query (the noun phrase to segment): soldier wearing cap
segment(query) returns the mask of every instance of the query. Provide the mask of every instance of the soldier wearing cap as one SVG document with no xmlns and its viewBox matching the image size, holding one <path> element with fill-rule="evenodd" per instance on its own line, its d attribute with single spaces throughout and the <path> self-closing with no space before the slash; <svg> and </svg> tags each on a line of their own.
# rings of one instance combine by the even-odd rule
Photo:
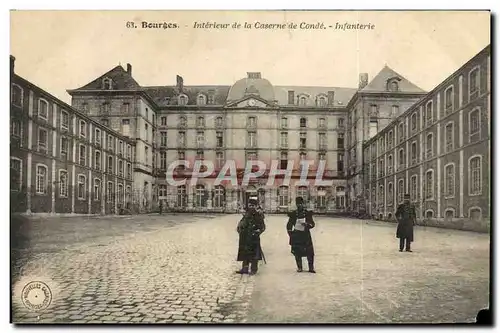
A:
<svg viewBox="0 0 500 333">
<path fill-rule="evenodd" d="M 416 222 L 416 210 L 413 204 L 410 203 L 410 195 L 405 193 L 404 198 L 404 202 L 400 205 L 398 207 L 396 211 L 395 216 L 398 222 L 397 228 L 396 237 L 400 239 L 399 251 L 402 252 L 406 244 L 406 252 L 412 252 L 411 247 L 411 243 L 414 239 L 413 231 L 413 227 Z"/>
<path fill-rule="evenodd" d="M 316 273 L 314 266 L 314 248 L 311 236 L 310 229 L 315 228 L 315 223 L 313 219 L 311 211 L 307 211 L 304 205 L 304 201 L 302 197 L 296 197 L 296 203 L 297 209 L 289 214 L 289 219 L 287 225 L 287 231 L 289 235 L 289 244 L 291 247 L 291 252 L 295 258 L 297 266 L 297 272 L 302 272 L 303 270 L 302 257 L 307 257 L 308 264 L 310 273 Z"/>
<path fill-rule="evenodd" d="M 237 226 L 237 231 L 239 234 L 239 246 L 238 250 L 237 261 L 242 261 L 242 270 L 235 271 L 239 274 L 256 274 L 258 270 L 258 261 L 263 259 L 260 241 L 260 236 L 265 230 L 264 213 L 257 211 L 258 203 L 257 198 L 251 197 L 248 202 L 247 210 Z M 251 270 L 249 272 L 249 265 Z"/>
</svg>

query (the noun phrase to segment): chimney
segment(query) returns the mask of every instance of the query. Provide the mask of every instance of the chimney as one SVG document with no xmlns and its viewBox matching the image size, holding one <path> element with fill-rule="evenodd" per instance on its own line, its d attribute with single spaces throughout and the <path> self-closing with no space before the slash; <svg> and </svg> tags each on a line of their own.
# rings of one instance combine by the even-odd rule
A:
<svg viewBox="0 0 500 333">
<path fill-rule="evenodd" d="M 295 95 L 294 91 L 290 90 L 288 92 L 288 104 L 292 105 L 296 103 L 294 103 Z"/>
<path fill-rule="evenodd" d="M 177 81 L 177 88 L 179 92 L 182 92 L 183 90 L 183 78 L 181 76 L 177 75 L 176 77 Z"/>
<path fill-rule="evenodd" d="M 334 98 L 335 94 L 334 91 L 328 91 L 328 106 L 333 106 L 334 104 Z"/>
<path fill-rule="evenodd" d="M 368 83 L 368 73 L 360 73 L 359 78 L 359 89 L 363 89 Z"/>
<path fill-rule="evenodd" d="M 15 61 L 15 57 L 11 55 L 10 58 L 10 72 L 13 73 L 14 73 Z"/>
<path fill-rule="evenodd" d="M 127 64 L 127 73 L 130 75 L 132 75 L 132 65 L 128 63 Z"/>
</svg>

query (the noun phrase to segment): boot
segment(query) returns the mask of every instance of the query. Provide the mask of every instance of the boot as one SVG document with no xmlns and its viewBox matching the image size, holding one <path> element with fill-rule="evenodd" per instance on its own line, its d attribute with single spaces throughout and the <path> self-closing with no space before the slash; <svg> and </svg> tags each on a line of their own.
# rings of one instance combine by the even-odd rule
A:
<svg viewBox="0 0 500 333">
<path fill-rule="evenodd" d="M 249 263 L 247 262 L 243 262 L 242 267 L 242 269 L 240 270 L 238 270 L 234 273 L 239 274 L 248 274 L 249 272 Z"/>
<path fill-rule="evenodd" d="M 251 270 L 250 275 L 255 275 L 258 271 L 258 262 L 259 261 L 255 260 L 251 262 Z"/>
<path fill-rule="evenodd" d="M 309 270 L 310 273 L 316 273 L 315 269 L 314 268 L 314 260 L 313 258 L 309 258 L 308 262 Z"/>
<path fill-rule="evenodd" d="M 297 266 L 297 272 L 302 272 L 303 270 L 302 258 L 300 257 L 295 257 L 296 262 Z"/>
</svg>

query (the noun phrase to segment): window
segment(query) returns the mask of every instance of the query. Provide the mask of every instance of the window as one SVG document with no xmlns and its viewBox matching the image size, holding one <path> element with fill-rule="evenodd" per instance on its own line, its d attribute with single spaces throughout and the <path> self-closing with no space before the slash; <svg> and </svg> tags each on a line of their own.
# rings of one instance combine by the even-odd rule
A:
<svg viewBox="0 0 500 333">
<path fill-rule="evenodd" d="M 316 203 L 316 207 L 322 209 L 326 208 L 327 203 L 326 200 L 326 191 L 325 187 L 318 187 L 317 192 Z M 338 199 L 337 201 L 337 206 L 338 204 Z M 341 207 L 336 207 L 339 208 Z"/>
<path fill-rule="evenodd" d="M 418 196 L 417 195 L 417 191 L 418 187 L 417 182 L 417 175 L 413 175 L 410 180 L 410 200 L 414 202 L 417 201 Z"/>
<path fill-rule="evenodd" d="M 286 129 L 288 126 L 288 121 L 286 117 L 282 117 L 281 120 L 281 128 Z"/>
<path fill-rule="evenodd" d="M 216 133 L 216 147 L 218 148 L 222 148 L 224 146 L 223 133 L 224 132 L 218 131 Z"/>
<path fill-rule="evenodd" d="M 327 101 L 325 97 L 324 96 L 320 96 L 322 97 L 319 97 L 318 102 L 319 107 L 326 107 L 327 105 Z"/>
<path fill-rule="evenodd" d="M 117 199 L 118 203 L 122 204 L 124 199 L 123 184 L 119 183 L 118 186 L 118 192 Z"/>
<path fill-rule="evenodd" d="M 455 216 L 455 210 L 453 208 L 449 208 L 445 210 L 445 220 L 452 220 Z"/>
<path fill-rule="evenodd" d="M 391 80 L 389 86 L 389 90 L 393 92 L 397 92 L 399 89 L 398 82 L 395 80 Z"/>
<path fill-rule="evenodd" d="M 388 185 L 387 201 L 388 203 L 392 203 L 393 201 L 394 196 L 393 187 L 393 183 L 391 182 L 389 182 Z"/>
<path fill-rule="evenodd" d="M 452 85 L 445 90 L 444 97 L 444 102 L 445 114 L 449 114 L 449 113 L 453 112 L 454 100 L 454 89 Z"/>
<path fill-rule="evenodd" d="M 122 130 L 121 132 L 123 136 L 129 137 L 130 135 L 130 120 L 128 119 L 122 119 Z"/>
<path fill-rule="evenodd" d="M 104 90 L 108 90 L 112 89 L 112 80 L 109 78 L 104 78 L 103 81 L 103 88 Z"/>
<path fill-rule="evenodd" d="M 411 163 L 412 165 L 417 163 L 418 159 L 417 150 L 417 144 L 414 140 L 411 145 Z"/>
<path fill-rule="evenodd" d="M 218 118 L 217 116 L 215 123 L 217 128 L 218 127 L 223 127 L 223 118 L 219 116 Z"/>
<path fill-rule="evenodd" d="M 100 197 L 101 187 L 101 180 L 96 178 L 94 180 L 94 199 L 95 201 L 99 201 Z"/>
<path fill-rule="evenodd" d="M 429 158 L 433 156 L 433 135 L 432 133 L 428 133 L 426 139 L 426 157 Z"/>
<path fill-rule="evenodd" d="M 198 105 L 204 105 L 206 104 L 206 100 L 205 96 L 200 94 L 199 96 L 198 94 L 197 102 L 198 100 Z"/>
<path fill-rule="evenodd" d="M 224 187 L 219 185 L 214 188 L 214 207 L 217 208 L 223 208 L 225 205 L 225 191 Z"/>
<path fill-rule="evenodd" d="M 303 97 L 300 97 L 299 101 L 299 105 L 303 107 L 306 106 L 307 102 L 307 100 L 305 96 L 301 96 Z"/>
<path fill-rule="evenodd" d="M 480 108 L 476 108 L 469 112 L 469 123 L 468 121 L 469 128 L 469 132 L 470 142 L 476 141 L 480 139 L 481 124 L 480 113 Z"/>
<path fill-rule="evenodd" d="M 404 179 L 399 179 L 398 182 L 398 201 L 399 203 L 403 202 L 404 198 L 405 187 L 404 186 Z"/>
<path fill-rule="evenodd" d="M 99 128 L 96 128 L 95 131 L 95 135 L 94 142 L 100 145 L 101 143 L 101 132 Z"/>
<path fill-rule="evenodd" d="M 166 185 L 159 185 L 159 197 L 163 197 L 163 198 L 167 196 L 167 189 Z"/>
<path fill-rule="evenodd" d="M 95 154 L 95 168 L 96 170 L 100 170 L 101 168 L 101 153 L 98 151 L 96 151 Z"/>
<path fill-rule="evenodd" d="M 255 148 L 257 145 L 256 137 L 256 133 L 254 132 L 248 132 L 248 147 Z"/>
<path fill-rule="evenodd" d="M 327 127 L 326 124 L 326 119 L 324 118 L 319 118 L 318 123 L 318 127 L 323 129 Z"/>
<path fill-rule="evenodd" d="M 165 151 L 161 151 L 160 154 L 160 169 L 163 170 L 167 170 L 167 153 Z"/>
<path fill-rule="evenodd" d="M 22 138 L 22 122 L 18 119 L 11 118 L 11 135 L 15 136 L 19 138 Z"/>
<path fill-rule="evenodd" d="M 79 121 L 79 126 L 80 130 L 79 132 L 81 137 L 86 137 L 86 122 L 82 120 Z"/>
<path fill-rule="evenodd" d="M 396 118 L 399 114 L 399 106 L 397 105 L 393 105 L 391 109 L 391 118 Z"/>
<path fill-rule="evenodd" d="M 69 144 L 68 139 L 67 137 L 61 136 L 60 143 L 60 154 L 62 159 L 65 160 L 67 159 L 68 155 L 68 148 Z"/>
<path fill-rule="evenodd" d="M 403 142 L 405 138 L 404 124 L 405 123 L 401 122 L 398 127 L 399 142 Z"/>
<path fill-rule="evenodd" d="M 67 197 L 68 195 L 68 172 L 65 170 L 59 170 L 59 197 Z"/>
<path fill-rule="evenodd" d="M 160 120 L 161 122 L 161 126 L 167 126 L 167 117 L 163 116 L 159 119 L 162 119 Z"/>
<path fill-rule="evenodd" d="M 130 104 L 128 103 L 123 103 L 123 105 L 122 109 L 123 113 L 128 114 L 130 111 Z"/>
<path fill-rule="evenodd" d="M 398 154 L 399 162 L 399 170 L 403 170 L 406 163 L 405 153 L 403 148 L 402 147 L 399 151 L 399 156 Z"/>
<path fill-rule="evenodd" d="M 469 209 L 469 218 L 474 221 L 479 221 L 482 217 L 482 213 L 481 208 L 477 207 L 472 207 L 470 208 Z"/>
<path fill-rule="evenodd" d="M 445 126 L 445 152 L 450 152 L 453 150 L 454 146 L 454 125 L 452 121 Z"/>
<path fill-rule="evenodd" d="M 384 191 L 384 187 L 385 186 L 381 185 L 379 187 L 379 197 L 378 195 L 379 200 L 379 204 L 382 205 L 383 205 L 384 201 L 385 192 Z"/>
<path fill-rule="evenodd" d="M 161 139 L 160 142 L 160 146 L 165 147 L 167 147 L 167 132 L 165 131 L 161 131 L 160 134 Z"/>
<path fill-rule="evenodd" d="M 342 118 L 338 118 L 337 123 L 338 123 L 338 127 L 340 128 L 344 128 L 344 119 Z"/>
<path fill-rule="evenodd" d="M 392 129 L 390 132 L 389 130 L 388 137 L 388 149 L 391 149 L 393 146 L 393 139 L 394 135 Z"/>
<path fill-rule="evenodd" d="M 36 194 L 40 194 L 42 195 L 47 194 L 47 187 L 48 181 L 47 176 L 47 167 L 44 165 L 37 165 L 36 170 Z"/>
<path fill-rule="evenodd" d="M 378 132 L 378 120 L 373 118 L 371 120 L 370 118 L 369 129 L 369 138 L 373 138 Z"/>
<path fill-rule="evenodd" d="M 204 151 L 202 150 L 198 150 L 196 153 L 196 160 L 204 160 Z"/>
<path fill-rule="evenodd" d="M 248 117 L 247 122 L 247 127 L 255 128 L 256 126 L 256 117 L 252 116 L 250 117 Z"/>
<path fill-rule="evenodd" d="M 186 192 L 186 186 L 184 185 L 177 187 L 177 206 L 182 208 L 186 206 L 187 197 Z"/>
<path fill-rule="evenodd" d="M 411 128 L 414 133 L 417 129 L 417 114 L 415 113 L 413 113 L 411 117 Z"/>
<path fill-rule="evenodd" d="M 11 101 L 14 105 L 22 107 L 23 105 L 23 89 L 19 86 L 15 84 L 12 84 L 11 91 Z"/>
<path fill-rule="evenodd" d="M 144 151 L 145 157 L 145 161 L 146 165 L 149 165 L 149 147 L 145 147 Z"/>
<path fill-rule="evenodd" d="M 112 203 L 114 198 L 113 191 L 113 184 L 112 182 L 108 182 L 107 185 L 107 196 L 106 200 L 108 203 Z"/>
<path fill-rule="evenodd" d="M 118 164 L 119 172 L 119 176 L 123 177 L 124 171 L 123 161 L 121 160 L 119 160 Z"/>
<path fill-rule="evenodd" d="M 473 196 L 474 195 L 480 195 L 482 192 L 482 170 L 481 166 L 482 162 L 482 156 L 476 155 L 469 159 L 469 195 Z"/>
<path fill-rule="evenodd" d="M 214 97 L 213 93 L 211 93 L 209 92 L 207 103 L 213 105 L 211 104 L 215 104 Z"/>
<path fill-rule="evenodd" d="M 454 197 L 455 191 L 455 165 L 452 163 L 445 165 L 444 170 L 445 181 L 444 184 L 445 188 L 444 191 L 445 197 Z"/>
<path fill-rule="evenodd" d="M 82 164 L 80 165 L 85 166 L 86 164 L 86 146 L 82 145 L 79 145 L 79 164 Z"/>
<path fill-rule="evenodd" d="M 305 203 L 307 204 L 309 200 L 309 196 L 308 189 L 306 186 L 301 186 L 297 188 L 297 197 L 299 197 L 303 198 Z"/>
<path fill-rule="evenodd" d="M 100 106 L 100 110 L 101 114 L 106 114 L 110 113 L 111 109 L 111 104 L 108 102 L 103 102 Z"/>
<path fill-rule="evenodd" d="M 196 126 L 199 127 L 204 127 L 205 125 L 205 121 L 204 117 L 200 116 L 201 117 L 197 117 Z"/>
<path fill-rule="evenodd" d="M 149 124 L 145 123 L 145 141 L 148 142 L 149 140 L 149 130 L 148 125 Z"/>
<path fill-rule="evenodd" d="M 202 131 L 198 131 L 196 137 L 197 143 L 197 147 L 200 148 L 204 148 L 205 139 L 204 132 Z"/>
<path fill-rule="evenodd" d="M 69 114 L 65 111 L 61 110 L 61 128 L 67 130 L 69 127 Z"/>
<path fill-rule="evenodd" d="M 479 76 L 480 76 L 479 67 L 475 67 L 469 74 L 469 101 L 473 100 L 479 96 L 480 89 L 480 85 Z"/>
<path fill-rule="evenodd" d="M 179 116 L 179 123 L 180 127 L 186 127 L 187 125 L 187 120 L 185 116 L 181 116 L 180 118 Z"/>
<path fill-rule="evenodd" d="M 427 196 L 424 198 L 432 200 L 434 197 L 434 171 L 431 169 L 426 172 L 425 188 L 426 190 L 425 195 Z"/>
<path fill-rule="evenodd" d="M 326 150 L 327 148 L 327 146 L 326 133 L 319 133 L 319 149 L 322 150 Z"/>
<path fill-rule="evenodd" d="M 197 185 L 195 191 L 195 199 L 194 206 L 197 207 L 205 207 L 206 205 L 206 198 L 205 187 L 202 185 Z"/>
<path fill-rule="evenodd" d="M 288 206 L 289 200 L 289 190 L 287 186 L 280 186 L 278 189 L 278 195 L 279 205 L 280 207 L 284 207 Z"/>
<path fill-rule="evenodd" d="M 112 156 L 108 156 L 108 173 L 113 173 L 113 158 Z"/>
<path fill-rule="evenodd" d="M 307 133 L 305 132 L 300 132 L 300 139 L 299 137 L 300 142 L 299 145 L 301 149 L 305 149 L 307 145 Z"/>
<path fill-rule="evenodd" d="M 301 118 L 300 119 L 300 127 L 303 128 L 307 127 L 307 119 L 303 117 Z"/>
<path fill-rule="evenodd" d="M 179 146 L 181 147 L 185 147 L 186 145 L 186 135 L 184 131 L 182 131 L 178 133 L 178 138 Z"/>
<path fill-rule="evenodd" d="M 281 152 L 280 159 L 280 169 L 283 170 L 287 169 L 288 163 L 288 153 L 286 152 Z"/>
<path fill-rule="evenodd" d="M 48 141 L 48 137 L 47 130 L 43 128 L 39 128 L 38 131 L 38 150 L 42 152 L 47 152 Z"/>
<path fill-rule="evenodd" d="M 127 158 L 132 158 L 132 150 L 131 145 L 128 145 L 127 148 Z"/>
<path fill-rule="evenodd" d="M 224 165 L 225 161 L 224 160 L 224 156 L 223 152 L 216 152 L 216 167 L 217 169 L 221 169 Z"/>
<path fill-rule="evenodd" d="M 48 102 L 42 99 L 40 99 L 38 105 L 39 109 L 38 110 L 38 116 L 42 119 L 47 120 L 48 118 Z"/>
<path fill-rule="evenodd" d="M 431 210 L 427 210 L 425 214 L 426 218 L 429 219 L 433 218 L 434 216 L 434 211 L 430 209 Z"/>
<path fill-rule="evenodd" d="M 339 149 L 343 149 L 344 147 L 344 133 L 337 133 L 337 146 Z"/>
<path fill-rule="evenodd" d="M 377 105 L 372 104 L 371 106 L 370 104 L 370 116 L 375 117 L 379 116 L 378 115 L 378 109 Z"/>
<path fill-rule="evenodd" d="M 427 125 L 431 125 L 433 122 L 433 101 L 428 101 L 426 105 L 426 109 L 425 113 L 426 123 Z"/>
<path fill-rule="evenodd" d="M 187 103 L 187 97 L 185 95 L 181 95 L 180 97 L 179 95 L 179 105 L 186 105 Z"/>
<path fill-rule="evenodd" d="M 86 177 L 83 175 L 78 175 L 77 191 L 77 196 L 79 200 L 85 200 L 86 188 Z"/>
<path fill-rule="evenodd" d="M 10 164 L 11 182 L 10 187 L 11 191 L 21 191 L 22 187 L 22 160 L 17 158 L 11 157 Z"/>
<path fill-rule="evenodd" d="M 128 203 L 131 201 L 131 186 L 126 186 L 125 199 L 127 204 Z"/>
<path fill-rule="evenodd" d="M 127 177 L 128 179 L 132 179 L 132 175 L 131 171 L 132 173 L 131 164 L 129 163 L 127 163 Z"/>
<path fill-rule="evenodd" d="M 391 174 L 393 170 L 393 159 L 392 154 L 390 155 L 388 155 L 388 173 Z"/>
</svg>

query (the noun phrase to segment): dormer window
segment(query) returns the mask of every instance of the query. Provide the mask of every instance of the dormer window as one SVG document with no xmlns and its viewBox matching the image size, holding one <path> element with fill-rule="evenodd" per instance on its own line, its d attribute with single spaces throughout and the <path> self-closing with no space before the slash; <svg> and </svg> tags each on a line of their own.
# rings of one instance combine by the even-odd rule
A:
<svg viewBox="0 0 500 333">
<path fill-rule="evenodd" d="M 197 103 L 199 105 L 205 105 L 206 103 L 206 99 L 205 95 L 201 94 L 199 96 L 198 94 Z"/>
<path fill-rule="evenodd" d="M 307 102 L 307 98 L 305 96 L 301 96 L 299 99 L 299 106 L 306 106 Z"/>
<path fill-rule="evenodd" d="M 318 106 L 321 107 L 326 107 L 327 105 L 327 98 L 324 96 L 320 96 L 318 99 Z"/>
<path fill-rule="evenodd" d="M 212 105 L 215 104 L 215 102 L 214 95 L 209 93 L 208 98 L 208 102 L 206 103 Z"/>
<path fill-rule="evenodd" d="M 399 91 L 399 84 L 400 78 L 394 77 L 396 78 L 392 78 L 387 81 L 387 90 L 390 91 L 395 92 Z"/>
<path fill-rule="evenodd" d="M 106 90 L 111 90 L 112 88 L 112 79 L 108 78 L 104 78 L 103 81 L 103 89 Z"/>
<path fill-rule="evenodd" d="M 179 106 L 180 105 L 187 105 L 188 99 L 186 95 L 180 95 L 178 99 Z"/>
</svg>

